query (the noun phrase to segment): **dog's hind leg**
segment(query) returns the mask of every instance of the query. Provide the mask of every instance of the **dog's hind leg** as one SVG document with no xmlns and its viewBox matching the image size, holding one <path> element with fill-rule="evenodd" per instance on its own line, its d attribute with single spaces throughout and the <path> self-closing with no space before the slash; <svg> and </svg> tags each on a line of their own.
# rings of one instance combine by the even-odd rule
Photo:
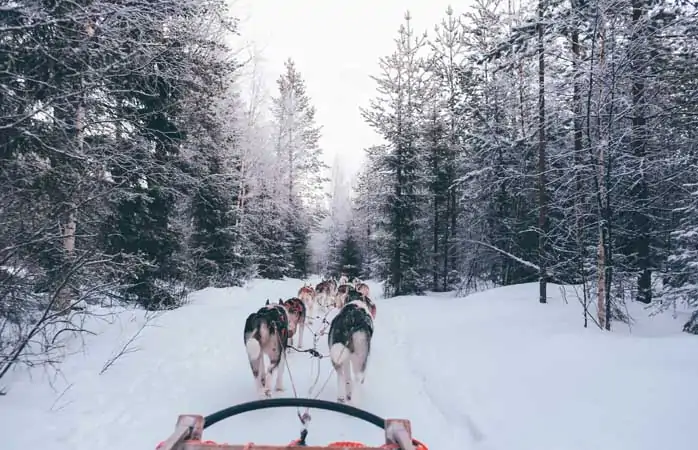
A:
<svg viewBox="0 0 698 450">
<path fill-rule="evenodd" d="M 351 355 L 351 366 L 353 375 L 353 379 L 355 379 L 358 383 L 363 384 L 365 380 L 365 364 L 364 360 L 363 355 L 355 353 Z"/>
<path fill-rule="evenodd" d="M 279 358 L 279 362 L 277 366 L 274 370 L 276 373 L 276 378 L 275 391 L 281 392 L 285 390 L 283 383 L 284 379 L 284 374 L 286 363 L 286 356 L 285 352 L 281 352 Z"/>
<path fill-rule="evenodd" d="M 311 325 L 314 321 L 314 317 L 316 308 L 315 307 L 315 302 L 314 298 L 310 297 L 307 303 L 306 312 L 306 317 L 305 319 L 309 321 Z"/>
<path fill-rule="evenodd" d="M 346 387 L 345 372 L 344 367 L 346 363 L 338 366 L 334 366 L 337 377 L 337 403 L 345 403 L 346 395 Z"/>
<path fill-rule="evenodd" d="M 299 321 L 297 325 L 298 329 L 297 333 L 298 337 L 298 348 L 301 349 L 303 348 L 303 340 L 304 332 L 306 325 L 305 320 L 306 322 L 307 318 L 304 318 L 300 321 Z"/>
<path fill-rule="evenodd" d="M 245 343 L 248 357 L 248 359 L 255 382 L 256 388 L 258 395 L 263 396 L 265 381 L 264 358 L 264 353 L 260 343 L 256 338 L 250 336 Z"/>
<path fill-rule="evenodd" d="M 257 384 L 258 394 L 261 399 L 272 397 L 271 396 L 269 385 L 270 380 L 265 368 L 264 355 L 262 354 L 259 359 L 258 374 L 256 378 Z"/>
<path fill-rule="evenodd" d="M 344 403 L 346 398 L 347 390 L 346 392 L 347 383 L 350 379 L 350 372 L 349 368 L 350 360 L 350 353 L 348 348 L 344 344 L 338 343 L 333 343 L 330 347 L 330 358 L 337 375 L 337 387 L 338 391 L 337 396 L 337 401 L 340 403 Z"/>
<path fill-rule="evenodd" d="M 264 387 L 263 384 L 264 370 L 262 366 L 263 364 L 263 358 L 260 354 L 260 357 L 256 360 L 251 360 L 250 364 L 255 382 L 255 384 L 258 395 L 262 396 Z"/>
<path fill-rule="evenodd" d="M 350 360 L 345 361 L 342 369 L 343 371 L 343 376 L 345 384 L 346 401 L 351 403 L 353 394 L 353 383 L 350 366 L 351 364 Z"/>
<path fill-rule="evenodd" d="M 365 373 L 370 352 L 370 347 L 371 343 L 370 338 L 365 332 L 357 332 L 352 337 L 354 345 L 355 351 L 351 356 L 351 360 L 353 373 L 356 379 L 360 384 L 364 384 L 365 378 Z"/>
<path fill-rule="evenodd" d="M 305 312 L 305 320 L 308 324 L 312 326 L 314 323 L 314 316 L 315 312 L 314 301 L 311 297 L 307 297 L 307 302 L 305 299 L 304 302 L 306 311 Z"/>
</svg>

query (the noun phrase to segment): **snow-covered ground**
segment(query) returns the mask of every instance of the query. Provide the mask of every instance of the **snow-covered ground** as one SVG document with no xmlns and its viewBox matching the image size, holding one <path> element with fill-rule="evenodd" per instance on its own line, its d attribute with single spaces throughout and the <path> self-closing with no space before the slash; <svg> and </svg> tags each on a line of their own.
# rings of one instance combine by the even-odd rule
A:
<svg viewBox="0 0 698 450">
<path fill-rule="evenodd" d="M 358 395 L 356 405 L 382 416 L 411 418 L 414 434 L 432 449 L 543 450 L 619 450 L 696 449 L 694 422 L 698 414 L 698 338 L 679 332 L 684 321 L 665 314 L 650 320 L 640 307 L 629 310 L 637 320 L 632 329 L 617 323 L 613 334 L 582 328 L 582 309 L 569 291 L 566 305 L 558 287 L 550 286 L 551 303 L 543 306 L 537 303 L 537 283 L 489 290 L 458 299 L 445 296 L 379 299 L 374 342 L 365 385 Z M 228 406 L 257 398 L 242 341 L 242 329 L 246 316 L 266 301 L 294 295 L 302 283 L 298 280 L 270 281 L 256 280 L 244 288 L 208 289 L 196 293 L 188 306 L 166 313 L 139 334 L 132 346 L 135 350 L 118 359 L 104 374 L 99 374 L 105 364 L 139 328 L 143 320 L 141 313 L 124 312 L 116 324 L 94 324 L 98 336 L 87 336 L 84 351 L 70 356 L 61 367 L 62 375 L 47 382 L 50 371 L 17 371 L 4 381 L 9 394 L 0 398 L 0 426 L 3 449 L 100 450 L 151 450 L 173 430 L 178 413 L 209 414 Z M 207 428 L 204 437 L 222 442 L 251 442 L 285 444 L 298 437 L 299 423 L 293 408 L 251 412 Z M 381 431 L 369 424 L 331 412 L 314 411 L 307 442 L 320 445 L 333 440 L 359 440 L 367 443 L 382 442 Z M 305 396 L 316 378 L 315 365 L 307 354 L 291 354 L 288 365 L 299 395 Z M 314 397 L 335 400 L 336 384 L 329 361 L 322 359 Z M 286 373 L 286 396 L 294 395 L 291 381 Z M 373 292 L 379 291 L 378 284 L 370 284 Z M 320 349 L 326 351 L 325 338 Z"/>
</svg>

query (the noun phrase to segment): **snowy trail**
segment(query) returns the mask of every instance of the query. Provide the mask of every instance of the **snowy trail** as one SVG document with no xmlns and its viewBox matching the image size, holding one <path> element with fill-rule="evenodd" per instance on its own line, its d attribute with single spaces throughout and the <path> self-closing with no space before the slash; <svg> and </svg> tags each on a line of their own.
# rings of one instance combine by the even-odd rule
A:
<svg viewBox="0 0 698 450">
<path fill-rule="evenodd" d="M 192 303 L 159 319 L 158 326 L 143 332 L 141 350 L 123 357 L 103 375 L 96 376 L 104 356 L 117 345 L 98 339 L 88 340 L 85 357 L 70 357 L 63 368 L 72 385 L 61 397 L 62 406 L 57 411 L 41 410 L 38 419 L 35 407 L 25 413 L 34 417 L 40 432 L 18 434 L 17 448 L 41 445 L 49 437 L 57 440 L 51 448 L 77 450 L 139 448 L 152 448 L 172 431 L 177 415 L 181 413 L 198 413 L 206 415 L 232 405 L 256 399 L 254 385 L 242 343 L 242 331 L 247 315 L 263 305 L 266 299 L 287 298 L 294 295 L 300 286 L 297 280 L 263 282 L 264 288 L 232 289 L 204 290 L 195 295 Z M 376 295 L 379 313 L 366 383 L 358 388 L 354 405 L 383 416 L 411 419 L 417 436 L 426 441 L 434 441 L 439 434 L 451 435 L 452 431 L 446 421 L 436 422 L 441 416 L 418 397 L 422 384 L 415 380 L 411 367 L 399 360 L 402 350 L 395 352 L 396 335 L 390 328 L 389 316 L 382 311 L 380 295 Z M 301 425 L 293 408 L 253 412 L 224 421 L 206 430 L 205 438 L 223 442 L 264 442 L 274 444 L 285 444 L 298 437 Z M 308 354 L 290 352 L 284 392 L 275 396 L 294 396 L 290 373 L 299 396 L 305 397 L 317 378 L 317 385 L 310 396 L 332 401 L 336 399 L 336 379 L 328 358 L 321 360 L 319 366 Z M 382 431 L 372 425 L 333 412 L 311 411 L 308 442 L 322 444 L 334 440 L 354 440 L 382 443 Z M 0 400 L 0 418 L 16 422 L 16 413 L 6 409 Z M 12 390 L 43 389 L 28 381 L 20 382 Z M 326 335 L 319 339 L 318 351 L 328 355 Z M 305 347 L 311 345 L 313 335 L 306 330 Z M 380 292 L 380 285 L 369 283 L 373 292 Z M 317 331 L 323 324 L 317 319 L 313 326 Z"/>
<path fill-rule="evenodd" d="M 650 323 L 639 320 L 632 335 L 622 328 L 611 335 L 580 327 L 579 308 L 555 298 L 547 305 L 536 304 L 536 284 L 496 289 L 459 299 L 442 296 L 381 299 L 379 284 L 369 283 L 378 309 L 366 384 L 358 387 L 354 404 L 381 416 L 411 419 L 415 436 L 436 450 L 588 450 L 601 444 L 615 450 L 693 449 L 692 421 L 698 414 L 698 339 L 679 332 L 681 322 L 659 317 Z M 61 367 L 65 378 L 54 380 L 55 391 L 48 386 L 43 373 L 34 369 L 32 379 L 21 372 L 14 374 L 9 394 L 0 398 L 0 429 L 10 449 L 47 448 L 58 450 L 151 450 L 172 431 L 179 413 L 209 414 L 229 406 L 257 398 L 241 338 L 246 316 L 266 301 L 294 296 L 303 282 L 296 280 L 272 281 L 254 280 L 247 288 L 209 289 L 195 293 L 190 304 L 159 317 L 157 326 L 146 328 L 135 343 L 141 350 L 121 357 L 103 376 L 98 373 L 113 351 L 136 332 L 142 319 L 134 311 L 121 314 L 119 324 L 96 326 L 101 335 L 87 337 L 84 352 L 70 356 Z M 205 431 L 205 438 L 229 443 L 249 442 L 285 444 L 299 436 L 300 424 L 293 408 L 251 412 L 222 422 Z M 333 412 L 311 411 L 308 442 L 321 445 L 334 440 L 357 440 L 368 444 L 382 442 L 382 431 L 371 425 Z M 316 377 L 316 363 L 307 353 L 290 353 L 288 366 L 299 396 L 306 396 Z M 319 379 L 311 396 L 332 401 L 336 400 L 336 379 L 328 359 L 320 360 Z M 290 376 L 286 372 L 284 397 L 294 396 Z M 327 355 L 326 336 L 322 336 L 317 350 Z M 312 334 L 305 333 L 306 348 L 312 341 Z"/>
<path fill-rule="evenodd" d="M 453 433 L 448 423 L 426 404 L 420 396 L 421 384 L 414 378 L 413 369 L 401 361 L 402 350 L 395 352 L 395 346 L 400 339 L 390 327 L 389 315 L 381 316 L 381 295 L 374 295 L 379 310 L 366 382 L 364 386 L 357 387 L 354 405 L 384 417 L 407 418 L 411 420 L 417 437 L 427 442 L 437 442 Z M 221 424 L 215 432 L 211 430 L 208 436 L 215 440 L 231 440 L 237 430 L 244 429 L 250 441 L 284 444 L 298 435 L 301 426 L 294 410 L 285 409 L 250 414 Z M 369 424 L 331 412 L 311 411 L 312 420 L 309 429 L 309 442 L 322 444 L 334 440 L 354 440 L 381 443 L 383 438 L 382 431 Z M 317 362 L 306 354 L 292 352 L 289 357 L 288 367 L 299 395 L 335 401 L 337 388 L 335 374 L 328 359 L 321 359 L 318 378 L 317 373 Z M 244 354 L 241 353 L 243 369 L 242 389 L 231 403 L 253 400 L 253 388 Z M 260 420 L 267 420 L 279 437 L 271 436 L 267 429 L 253 430 Z M 286 391 L 281 395 L 289 397 L 294 396 L 289 373 L 285 378 Z M 328 354 L 326 335 L 319 339 L 318 350 L 324 355 Z M 380 293 L 380 285 L 369 283 L 372 292 Z M 321 320 L 315 320 L 314 330 L 318 332 L 322 325 Z M 306 348 L 312 341 L 312 335 L 306 332 Z M 318 382 L 310 395 L 309 391 L 317 377 Z M 452 448 L 459 447 L 454 440 Z"/>
</svg>

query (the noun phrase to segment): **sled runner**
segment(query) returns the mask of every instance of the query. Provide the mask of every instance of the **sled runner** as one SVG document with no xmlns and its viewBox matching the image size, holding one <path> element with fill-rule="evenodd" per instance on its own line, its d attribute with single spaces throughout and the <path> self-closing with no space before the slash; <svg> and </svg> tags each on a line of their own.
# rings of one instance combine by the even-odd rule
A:
<svg viewBox="0 0 698 450">
<path fill-rule="evenodd" d="M 399 449 L 404 450 L 429 450 L 424 444 L 412 438 L 411 433 L 411 425 L 409 420 L 399 419 L 385 419 L 363 410 L 348 405 L 323 400 L 300 398 L 279 398 L 254 401 L 233 406 L 205 417 L 198 415 L 180 415 L 174 432 L 168 439 L 157 446 L 157 450 L 274 450 L 295 449 L 316 450 L 362 448 L 366 450 Z M 385 444 L 380 446 L 367 446 L 361 443 L 344 441 L 330 443 L 324 446 L 308 446 L 305 441 L 307 434 L 306 421 L 309 417 L 303 418 L 299 415 L 304 426 L 300 438 L 291 442 L 287 445 L 271 445 L 251 443 L 243 444 L 221 444 L 210 441 L 203 440 L 202 435 L 204 429 L 230 417 L 251 411 L 278 407 L 302 407 L 322 409 L 342 413 L 365 421 L 385 430 Z"/>
</svg>

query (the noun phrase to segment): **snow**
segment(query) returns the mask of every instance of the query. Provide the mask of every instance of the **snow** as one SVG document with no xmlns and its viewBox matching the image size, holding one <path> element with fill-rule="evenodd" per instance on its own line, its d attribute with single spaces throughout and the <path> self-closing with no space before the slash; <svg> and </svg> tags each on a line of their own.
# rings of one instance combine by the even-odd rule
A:
<svg viewBox="0 0 698 450">
<path fill-rule="evenodd" d="M 685 318 L 661 314 L 651 318 L 644 309 L 630 304 L 630 312 L 636 320 L 632 327 L 616 323 L 613 334 L 582 326 L 582 312 L 569 287 L 564 297 L 559 287 L 549 286 L 550 304 L 537 303 L 537 283 L 493 289 L 460 298 L 447 295 L 377 299 L 378 311 L 372 352 L 365 385 L 359 390 L 356 405 L 382 416 L 411 419 L 415 436 L 433 449 L 540 450 L 585 450 L 599 448 L 618 450 L 694 449 L 696 444 L 692 425 L 698 414 L 698 339 L 680 331 Z M 152 449 L 170 434 L 179 413 L 209 414 L 230 405 L 255 399 L 255 390 L 241 337 L 245 317 L 269 299 L 295 295 L 302 280 L 255 280 L 243 288 L 207 289 L 193 294 L 191 304 L 160 315 L 138 334 L 132 345 L 138 348 L 122 357 L 100 376 L 104 363 L 140 330 L 145 318 L 140 311 L 123 311 L 115 323 L 95 322 L 92 329 L 99 333 L 74 344 L 81 351 L 68 356 L 57 379 L 41 369 L 15 371 L 5 382 L 8 394 L 0 399 L 4 449 L 96 450 Z M 299 423 L 293 408 L 252 412 L 226 420 L 207 429 L 203 437 L 223 442 L 285 444 L 298 437 Z M 320 445 L 333 440 L 359 440 L 366 443 L 382 442 L 381 431 L 369 424 L 331 412 L 313 411 L 307 442 Z M 315 380 L 317 364 L 306 354 L 292 353 L 288 364 L 299 395 L 305 395 Z M 328 360 L 321 360 L 316 392 L 324 384 L 318 398 L 335 400 L 337 383 Z M 285 396 L 294 395 L 287 372 Z M 378 283 L 369 283 L 373 293 L 381 291 Z M 319 350 L 326 353 L 325 338 Z"/>
</svg>

